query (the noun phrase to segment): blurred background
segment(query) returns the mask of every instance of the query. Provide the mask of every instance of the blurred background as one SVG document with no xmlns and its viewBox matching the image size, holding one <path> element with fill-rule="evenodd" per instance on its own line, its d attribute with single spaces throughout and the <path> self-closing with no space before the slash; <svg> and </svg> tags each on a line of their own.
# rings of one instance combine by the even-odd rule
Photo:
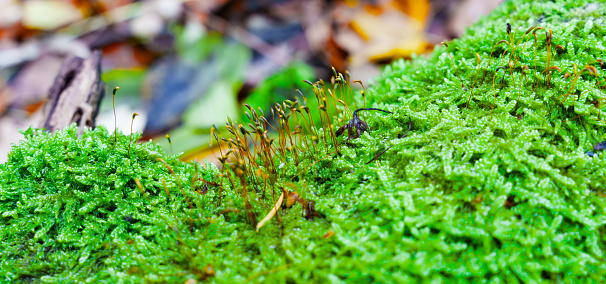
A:
<svg viewBox="0 0 606 284">
<path fill-rule="evenodd" d="M 466 27 L 498 6 L 502 0 L 237 0 L 199 0 L 195 1 L 161 0 L 134 1 L 124 0 L 32 0 L 26 1 L 0 0 L 0 163 L 4 162 L 11 145 L 23 137 L 17 130 L 40 126 L 43 107 L 64 59 L 69 55 L 85 58 L 94 50 L 101 50 L 101 77 L 105 84 L 105 92 L 96 121 L 96 125 L 104 125 L 111 133 L 114 129 L 114 116 L 112 104 L 112 88 L 119 86 L 115 101 L 118 130 L 130 133 L 132 113 L 140 114 L 133 122 L 133 131 L 143 131 L 143 139 L 160 143 L 167 151 L 184 152 L 183 160 L 208 157 L 209 132 L 213 124 L 223 126 L 227 116 L 237 120 L 243 117 L 241 109 L 242 103 L 268 110 L 271 104 L 297 96 L 296 88 L 309 94 L 308 86 L 303 80 L 329 79 L 335 69 L 340 72 L 347 70 L 353 80 L 361 80 L 367 87 L 384 65 L 401 58 L 409 59 L 412 54 L 424 54 L 432 51 L 435 44 L 461 35 Z M 167 143 L 166 134 L 171 135 L 172 147 Z"/>
</svg>

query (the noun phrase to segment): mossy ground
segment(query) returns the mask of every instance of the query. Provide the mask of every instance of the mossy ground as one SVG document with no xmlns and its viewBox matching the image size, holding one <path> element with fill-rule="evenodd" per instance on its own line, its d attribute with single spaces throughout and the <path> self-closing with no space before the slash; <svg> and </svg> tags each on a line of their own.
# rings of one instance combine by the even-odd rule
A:
<svg viewBox="0 0 606 284">
<path fill-rule="evenodd" d="M 236 171 L 247 172 L 254 167 L 237 159 L 221 171 L 211 165 L 197 166 L 168 157 L 151 144 L 133 144 L 127 153 L 128 136 L 119 135 L 115 145 L 113 135 L 100 128 L 76 140 L 73 127 L 54 135 L 27 132 L 26 139 L 12 149 L 8 162 L 0 167 L 1 280 L 54 282 L 181 282 L 192 279 L 231 283 L 247 281 L 296 282 L 508 282 L 601 282 L 606 276 L 605 258 L 606 222 L 605 157 L 585 154 L 606 137 L 602 105 L 598 100 L 606 97 L 601 89 L 606 79 L 597 59 L 605 59 L 606 2 L 569 1 L 509 1 L 468 30 L 465 36 L 448 44 L 452 60 L 443 46 L 429 56 L 393 63 L 366 94 L 366 105 L 391 110 L 393 114 L 363 113 L 373 131 L 347 143 L 343 137 L 337 139 L 338 156 L 331 137 L 322 136 L 317 145 L 301 152 L 290 151 L 274 161 L 282 164 L 271 183 L 297 191 L 303 198 L 315 201 L 316 209 L 326 217 L 307 220 L 301 216 L 301 206 L 280 210 L 278 217 L 255 233 L 249 211 L 260 217 L 270 210 L 275 198 L 255 186 L 253 174 L 238 181 Z M 199 177 L 222 186 L 209 185 L 204 195 Z M 259 161 L 256 167 L 272 174 L 268 162 Z M 396 138 L 407 129 L 410 115 L 413 127 L 405 138 Z M 521 41 L 514 49 L 499 40 Z M 545 31 L 553 30 L 551 45 L 546 42 Z M 385 154 L 371 163 L 366 163 L 391 145 Z M 526 30 L 535 25 L 545 29 L 525 34 Z M 142 195 L 134 180 L 139 180 L 148 197 Z M 172 175 L 159 158 L 164 159 L 176 174 Z M 511 36 L 506 31 L 506 22 L 514 27 Z M 165 193 L 162 180 L 166 181 L 170 197 Z M 346 110 L 339 119 L 348 121 Z"/>
</svg>

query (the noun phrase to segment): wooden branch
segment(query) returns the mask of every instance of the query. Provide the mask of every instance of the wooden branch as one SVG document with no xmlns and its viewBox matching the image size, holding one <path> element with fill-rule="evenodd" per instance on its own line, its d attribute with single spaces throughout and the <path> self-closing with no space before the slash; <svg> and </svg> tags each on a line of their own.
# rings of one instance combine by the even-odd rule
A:
<svg viewBox="0 0 606 284">
<path fill-rule="evenodd" d="M 61 68 L 50 90 L 48 99 L 44 106 L 43 115 L 40 126 L 51 132 L 64 128 L 74 122 L 78 123 L 78 136 L 82 135 L 85 126 L 95 128 L 95 120 L 98 113 L 101 100 L 104 95 L 104 84 L 101 78 L 101 69 L 100 64 L 101 52 L 97 50 L 92 52 L 88 58 L 80 58 L 69 54 L 65 59 Z"/>
</svg>

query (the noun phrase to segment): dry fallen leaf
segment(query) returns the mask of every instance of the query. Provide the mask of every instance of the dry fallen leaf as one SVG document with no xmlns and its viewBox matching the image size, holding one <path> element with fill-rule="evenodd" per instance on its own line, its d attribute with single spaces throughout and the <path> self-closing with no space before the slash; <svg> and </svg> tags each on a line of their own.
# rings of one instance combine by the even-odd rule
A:
<svg viewBox="0 0 606 284">
<path fill-rule="evenodd" d="M 299 201 L 299 195 L 297 192 L 289 191 L 286 194 L 286 196 L 285 207 L 288 208 L 292 207 L 295 203 Z"/>
<path fill-rule="evenodd" d="M 284 197 L 285 193 L 284 189 L 283 191 L 275 205 L 269 213 L 258 223 L 256 227 L 256 231 L 258 232 L 261 227 L 274 216 L 282 204 Z"/>
</svg>

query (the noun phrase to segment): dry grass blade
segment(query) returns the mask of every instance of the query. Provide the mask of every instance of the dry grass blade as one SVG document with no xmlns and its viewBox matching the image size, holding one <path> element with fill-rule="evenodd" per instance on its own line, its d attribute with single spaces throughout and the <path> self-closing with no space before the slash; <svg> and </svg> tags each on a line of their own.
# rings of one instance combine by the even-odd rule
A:
<svg viewBox="0 0 606 284">
<path fill-rule="evenodd" d="M 274 216 L 282 204 L 284 197 L 284 191 L 283 189 L 282 193 L 279 198 L 275 205 L 269 213 L 258 223 L 256 227 L 256 231 L 258 232 L 261 227 Z"/>
</svg>

